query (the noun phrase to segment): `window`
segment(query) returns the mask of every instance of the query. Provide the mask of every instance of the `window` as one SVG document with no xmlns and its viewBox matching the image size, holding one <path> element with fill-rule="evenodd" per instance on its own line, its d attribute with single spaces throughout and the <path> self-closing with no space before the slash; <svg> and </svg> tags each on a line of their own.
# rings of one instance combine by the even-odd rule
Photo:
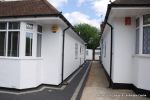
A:
<svg viewBox="0 0 150 100">
<path fill-rule="evenodd" d="M 41 53 L 42 43 L 42 26 L 38 25 L 37 30 L 37 57 L 41 57 Z"/>
<path fill-rule="evenodd" d="M 150 14 L 146 14 L 148 15 L 144 15 L 143 18 L 143 23 L 144 25 L 149 24 L 150 24 Z"/>
<path fill-rule="evenodd" d="M 150 54 L 150 26 L 147 26 L 143 28 L 143 54 Z"/>
<path fill-rule="evenodd" d="M 139 29 L 136 29 L 136 44 L 135 53 L 138 54 L 139 54 Z"/>
<path fill-rule="evenodd" d="M 0 32 L 0 56 L 5 56 L 6 44 L 6 32 Z"/>
<path fill-rule="evenodd" d="M 20 29 L 20 23 L 18 22 L 9 22 L 9 29 Z"/>
<path fill-rule="evenodd" d="M 139 27 L 140 23 L 140 21 L 138 17 L 136 20 L 136 27 Z"/>
<path fill-rule="evenodd" d="M 8 35 L 8 50 L 7 55 L 13 57 L 19 57 L 19 32 L 9 32 Z"/>
<path fill-rule="evenodd" d="M 28 56 L 32 56 L 32 47 L 33 35 L 32 33 L 28 33 L 27 31 L 26 36 L 26 50 L 25 55 Z"/>
<path fill-rule="evenodd" d="M 104 48 L 104 57 L 106 57 L 106 43 L 105 41 Z"/>
<path fill-rule="evenodd" d="M 96 50 L 95 55 L 100 55 L 100 53 L 101 52 L 97 51 Z"/>
<path fill-rule="evenodd" d="M 42 41 L 42 34 L 39 34 L 38 32 L 37 37 L 37 57 L 41 57 L 41 49 L 42 43 L 41 45 Z"/>
<path fill-rule="evenodd" d="M 78 45 L 79 44 L 75 43 L 75 59 L 78 59 Z"/>
<path fill-rule="evenodd" d="M 40 25 L 38 25 L 38 30 L 37 31 L 41 33 L 42 33 L 42 26 Z"/>
<path fill-rule="evenodd" d="M 139 29 L 140 23 L 140 19 L 138 17 L 136 20 L 136 37 L 135 35 L 136 39 L 135 43 L 136 41 L 135 48 L 135 54 L 139 54 L 139 31 L 140 33 Z"/>
<path fill-rule="evenodd" d="M 26 24 L 26 29 L 33 29 L 33 24 Z"/>
<path fill-rule="evenodd" d="M 0 30 L 6 30 L 7 28 L 7 23 L 5 22 L 0 22 Z"/>
<path fill-rule="evenodd" d="M 87 57 L 89 54 L 88 49 L 86 52 Z"/>
<path fill-rule="evenodd" d="M 19 31 L 20 27 L 20 22 L 0 22 L 0 56 L 16 57 L 19 57 L 19 49 L 20 33 L 20 29 Z"/>
</svg>

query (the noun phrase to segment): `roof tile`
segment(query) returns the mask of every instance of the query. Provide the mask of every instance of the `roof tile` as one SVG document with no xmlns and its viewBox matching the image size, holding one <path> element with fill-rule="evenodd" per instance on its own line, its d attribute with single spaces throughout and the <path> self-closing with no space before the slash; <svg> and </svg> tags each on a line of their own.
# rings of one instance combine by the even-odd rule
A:
<svg viewBox="0 0 150 100">
<path fill-rule="evenodd" d="M 22 1 L 10 1 L 0 2 L 0 17 L 3 17 L 8 16 L 6 17 L 13 16 L 26 16 L 39 15 L 52 14 L 50 15 L 57 14 L 60 12 L 49 3 L 45 0 L 24 0 Z"/>
</svg>

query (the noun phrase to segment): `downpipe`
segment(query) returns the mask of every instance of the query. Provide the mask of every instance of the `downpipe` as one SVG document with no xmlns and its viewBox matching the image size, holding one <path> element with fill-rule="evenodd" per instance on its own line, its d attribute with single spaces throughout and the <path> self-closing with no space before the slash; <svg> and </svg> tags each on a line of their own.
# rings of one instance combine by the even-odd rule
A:
<svg viewBox="0 0 150 100">
<path fill-rule="evenodd" d="M 111 29 L 111 44 L 110 42 L 111 46 L 110 49 L 111 47 L 110 54 L 110 74 L 109 87 L 110 89 L 112 86 L 112 65 L 113 61 L 112 63 L 113 57 L 112 59 L 113 55 L 113 26 L 109 23 L 108 22 L 106 23 Z"/>
<path fill-rule="evenodd" d="M 62 66 L 61 79 L 61 84 L 63 84 L 64 74 L 64 55 L 65 43 L 65 35 L 66 31 L 71 27 L 69 26 L 63 30 L 63 35 L 62 48 Z"/>
</svg>

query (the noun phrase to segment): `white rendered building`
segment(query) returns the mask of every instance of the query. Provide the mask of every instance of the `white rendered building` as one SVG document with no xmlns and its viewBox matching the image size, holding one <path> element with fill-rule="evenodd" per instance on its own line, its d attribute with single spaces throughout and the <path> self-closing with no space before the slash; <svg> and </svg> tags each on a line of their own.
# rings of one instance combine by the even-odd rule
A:
<svg viewBox="0 0 150 100">
<path fill-rule="evenodd" d="M 132 89 L 137 93 L 141 93 L 146 94 L 150 97 L 150 80 L 149 76 L 150 68 L 150 1 L 148 0 L 117 0 L 108 5 L 108 7 L 104 23 L 102 24 L 103 32 L 101 42 L 101 48 L 102 52 L 101 59 L 103 65 L 109 78 L 110 82 L 110 86 L 113 88 L 123 88 Z"/>
<path fill-rule="evenodd" d="M 45 0 L 24 0 L 22 1 L 8 1 L 0 2 L 0 70 L 0 87 L 20 89 L 24 89 L 36 87 L 42 84 L 56 85 L 60 84 L 84 63 L 85 59 L 85 43 L 80 37 L 74 30 L 71 24 L 67 21 L 65 17 L 50 4 Z"/>
</svg>

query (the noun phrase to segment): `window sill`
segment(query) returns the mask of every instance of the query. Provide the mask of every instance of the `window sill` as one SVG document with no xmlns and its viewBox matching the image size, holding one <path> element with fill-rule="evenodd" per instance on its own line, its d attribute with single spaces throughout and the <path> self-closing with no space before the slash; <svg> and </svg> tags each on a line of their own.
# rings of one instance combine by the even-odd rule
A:
<svg viewBox="0 0 150 100">
<path fill-rule="evenodd" d="M 43 60 L 43 58 L 41 57 L 21 57 L 23 58 L 19 57 L 4 57 L 0 56 L 0 60 L 1 59 L 14 60 Z"/>
<path fill-rule="evenodd" d="M 150 54 L 136 54 L 132 56 L 135 57 L 139 57 L 146 58 L 150 58 Z"/>
</svg>

